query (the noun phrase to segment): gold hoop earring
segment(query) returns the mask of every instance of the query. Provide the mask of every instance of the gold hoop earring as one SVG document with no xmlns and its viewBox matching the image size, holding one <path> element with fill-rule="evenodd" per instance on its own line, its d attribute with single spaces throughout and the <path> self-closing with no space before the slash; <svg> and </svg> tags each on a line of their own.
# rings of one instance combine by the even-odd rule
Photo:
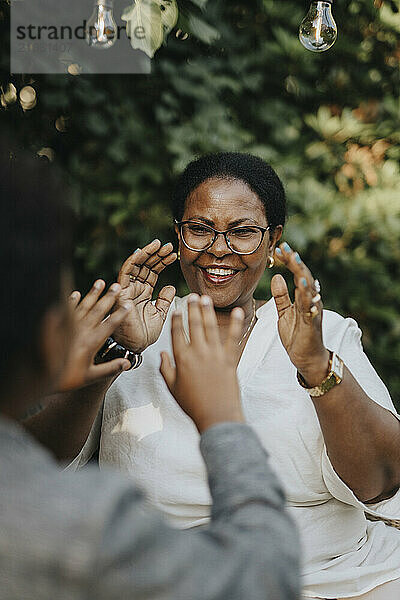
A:
<svg viewBox="0 0 400 600">
<path fill-rule="evenodd" d="M 274 257 L 272 256 L 268 256 L 267 261 L 267 268 L 270 269 L 274 266 L 275 262 Z"/>
</svg>

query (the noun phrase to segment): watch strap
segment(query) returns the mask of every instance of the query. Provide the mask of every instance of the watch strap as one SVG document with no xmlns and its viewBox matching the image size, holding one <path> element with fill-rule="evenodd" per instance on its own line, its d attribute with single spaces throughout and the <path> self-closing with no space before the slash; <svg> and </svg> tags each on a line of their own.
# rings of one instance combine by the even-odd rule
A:
<svg viewBox="0 0 400 600">
<path fill-rule="evenodd" d="M 297 378 L 299 383 L 308 393 L 312 397 L 320 397 L 324 395 L 337 385 L 341 383 L 343 376 L 343 372 L 344 364 L 341 358 L 334 352 L 330 351 L 329 370 L 328 374 L 319 385 L 310 388 L 305 380 L 299 372 L 297 372 Z"/>
<path fill-rule="evenodd" d="M 141 354 L 136 354 L 119 344 L 110 336 L 96 355 L 95 361 L 97 365 L 98 364 L 111 361 L 118 358 L 123 358 L 128 360 L 131 365 L 131 369 L 135 369 L 139 367 L 143 362 L 143 358 Z"/>
</svg>

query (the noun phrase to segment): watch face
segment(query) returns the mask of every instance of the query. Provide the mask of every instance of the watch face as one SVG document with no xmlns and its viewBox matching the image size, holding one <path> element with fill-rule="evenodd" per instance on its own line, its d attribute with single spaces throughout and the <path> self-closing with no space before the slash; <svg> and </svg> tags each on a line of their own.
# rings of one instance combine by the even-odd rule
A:
<svg viewBox="0 0 400 600">
<path fill-rule="evenodd" d="M 336 385 L 340 384 L 342 380 L 344 365 L 342 360 L 335 353 L 331 351 L 330 371 L 328 375 L 321 383 L 321 384 L 312 388 L 308 388 L 304 378 L 297 371 L 297 379 L 301 386 L 306 389 L 310 396 L 314 398 L 320 397 L 332 389 Z"/>
<path fill-rule="evenodd" d="M 336 379 L 341 381 L 341 380 L 343 376 L 343 362 L 334 352 L 332 359 L 332 364 L 331 368 L 332 372 L 336 375 Z"/>
</svg>

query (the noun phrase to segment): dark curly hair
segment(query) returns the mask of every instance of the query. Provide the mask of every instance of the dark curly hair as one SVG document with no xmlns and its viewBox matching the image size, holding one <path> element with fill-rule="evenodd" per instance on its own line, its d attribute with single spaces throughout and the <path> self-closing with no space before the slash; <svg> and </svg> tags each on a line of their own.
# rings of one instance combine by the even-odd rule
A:
<svg viewBox="0 0 400 600">
<path fill-rule="evenodd" d="M 178 221 L 182 220 L 186 202 L 191 193 L 201 184 L 210 179 L 234 179 L 243 181 L 258 197 L 263 204 L 269 225 L 274 228 L 278 225 L 284 225 L 286 217 L 286 201 L 284 188 L 278 176 L 271 166 L 260 158 L 250 154 L 235 152 L 223 152 L 204 155 L 190 163 L 179 177 L 176 184 L 173 197 L 173 216 Z"/>
<path fill-rule="evenodd" d="M 32 365 L 41 364 L 39 345 L 39 334 L 43 316 L 50 307 L 60 301 L 61 269 L 72 260 L 72 243 L 71 238 L 72 216 L 64 201 L 66 197 L 65 185 L 55 172 L 55 167 L 43 158 L 34 158 L 19 151 L 10 152 L 10 142 L 0 148 L 1 213 L 0 226 L 0 275 L 2 283 L 2 291 L 0 295 L 0 312 L 1 316 L 0 337 L 2 341 L 0 353 L 0 378 L 12 378 L 10 370 L 19 362 Z"/>
</svg>

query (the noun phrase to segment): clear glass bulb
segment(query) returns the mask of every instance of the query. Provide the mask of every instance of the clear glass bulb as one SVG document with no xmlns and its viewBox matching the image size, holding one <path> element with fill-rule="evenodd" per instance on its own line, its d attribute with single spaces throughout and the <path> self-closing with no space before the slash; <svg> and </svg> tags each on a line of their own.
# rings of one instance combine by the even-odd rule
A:
<svg viewBox="0 0 400 600">
<path fill-rule="evenodd" d="M 307 49 L 313 52 L 322 52 L 327 50 L 333 46 L 337 38 L 337 27 L 332 14 L 332 0 L 319 1 L 312 0 L 309 11 L 301 23 L 299 31 L 299 38 L 302 45 Z"/>
<path fill-rule="evenodd" d="M 90 47 L 101 49 L 108 49 L 114 44 L 117 38 L 117 26 L 113 16 L 113 0 L 96 0 L 94 11 L 86 25 L 86 40 Z"/>
</svg>

